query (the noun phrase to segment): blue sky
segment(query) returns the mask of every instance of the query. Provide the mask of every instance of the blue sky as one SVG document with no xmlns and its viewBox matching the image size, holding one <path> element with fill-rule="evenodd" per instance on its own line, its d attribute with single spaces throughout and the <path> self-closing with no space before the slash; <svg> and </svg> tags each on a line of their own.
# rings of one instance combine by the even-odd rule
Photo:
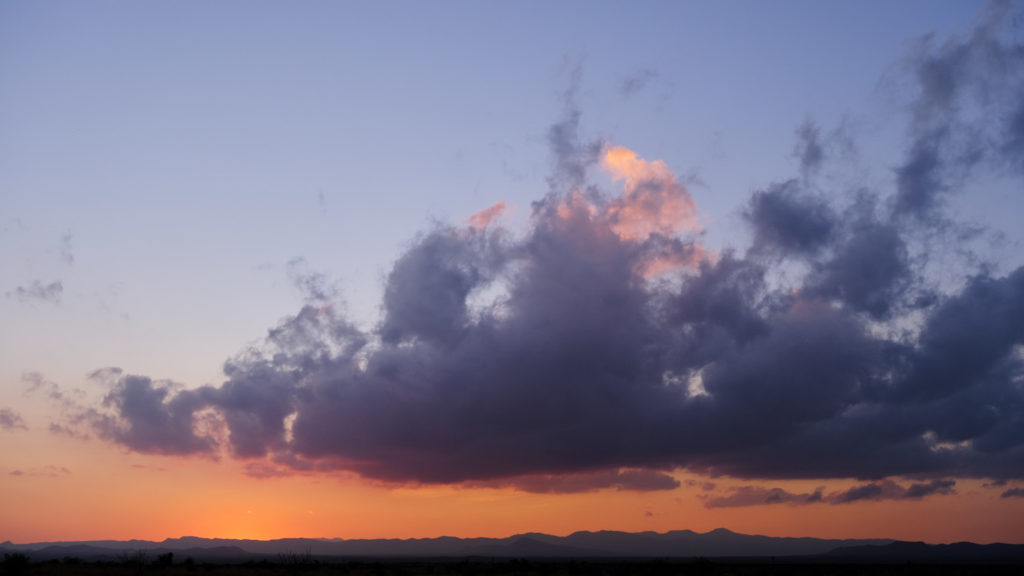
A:
<svg viewBox="0 0 1024 576">
<path fill-rule="evenodd" d="M 195 385 L 216 378 L 222 361 L 298 305 L 299 296 L 287 280 L 285 264 L 296 257 L 339 282 L 355 318 L 366 324 L 376 321 L 381 281 L 400 250 L 434 219 L 455 223 L 501 199 L 515 206 L 520 219 L 544 192 L 551 161 L 544 133 L 557 118 L 574 68 L 581 70 L 578 97 L 584 134 L 622 144 L 700 182 L 690 186 L 716 245 L 744 245 L 735 214 L 749 191 L 794 174 L 793 132 L 808 117 L 829 131 L 845 120 L 882 150 L 895 150 L 890 127 L 901 111 L 884 77 L 922 34 L 948 35 L 974 20 L 981 3 L 873 2 L 459 3 L 252 2 L 180 3 L 90 3 L 8 2 L 0 10 L 0 261 L 3 271 L 2 377 L 9 383 L 29 369 L 72 380 L 99 366 L 118 365 Z M 17 287 L 60 280 L 64 289 L 59 303 L 25 302 L 9 295 Z M 874 164 L 874 178 L 887 179 L 887 166 Z M 60 258 L 63 243 L 75 262 Z"/>
</svg>

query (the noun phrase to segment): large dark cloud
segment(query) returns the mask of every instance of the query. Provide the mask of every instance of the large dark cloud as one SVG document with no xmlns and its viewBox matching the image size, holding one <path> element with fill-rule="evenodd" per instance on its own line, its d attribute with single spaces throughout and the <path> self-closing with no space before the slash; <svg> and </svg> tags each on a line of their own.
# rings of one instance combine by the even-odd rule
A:
<svg viewBox="0 0 1024 576">
<path fill-rule="evenodd" d="M 918 85 L 907 156 L 890 189 L 867 190 L 850 197 L 808 190 L 806 178 L 763 188 L 745 206 L 755 246 L 706 256 L 698 232 L 677 236 L 671 223 L 640 226 L 653 205 L 686 208 L 689 194 L 649 165 L 628 183 L 636 194 L 616 197 L 587 183 L 605 145 L 580 138 L 580 112 L 567 97 L 566 116 L 548 133 L 555 160 L 550 192 L 532 206 L 531 228 L 518 235 L 494 226 L 436 226 L 420 235 L 396 261 L 384 283 L 380 325 L 363 330 L 346 320 L 323 278 L 293 270 L 293 277 L 307 295 L 305 307 L 270 330 L 265 340 L 225 363 L 225 383 L 193 389 L 113 371 L 105 405 L 78 414 L 75 421 L 108 440 L 141 452 L 216 455 L 226 449 L 262 477 L 290 471 L 343 470 L 386 481 L 449 482 L 518 486 L 525 490 L 666 489 L 679 485 L 664 473 L 675 468 L 752 478 L 862 478 L 872 482 L 829 496 L 750 490 L 726 496 L 718 505 L 770 500 L 790 503 L 921 497 L 953 490 L 948 477 L 1024 478 L 1024 268 L 1006 272 L 963 265 L 936 278 L 921 264 L 929 245 L 950 221 L 942 199 L 951 192 L 949 175 L 984 165 L 959 152 L 967 141 L 986 159 L 1007 154 L 1017 140 L 964 137 L 955 102 L 982 80 L 994 95 L 1011 89 L 985 74 L 994 60 L 1018 58 L 1021 46 L 1002 44 L 998 4 L 971 36 L 936 47 L 926 42 L 916 57 Z M 803 171 L 822 165 L 816 129 L 801 134 Z M 991 135 L 1017 132 L 1018 116 L 992 113 Z M 885 478 L 915 474 L 919 483 L 904 487 Z M 982 50 L 992 58 L 954 56 Z"/>
</svg>

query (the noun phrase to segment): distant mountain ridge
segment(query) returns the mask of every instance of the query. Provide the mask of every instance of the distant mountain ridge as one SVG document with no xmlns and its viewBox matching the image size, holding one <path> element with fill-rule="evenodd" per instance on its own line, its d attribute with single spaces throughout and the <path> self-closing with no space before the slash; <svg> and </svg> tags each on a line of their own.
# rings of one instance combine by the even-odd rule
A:
<svg viewBox="0 0 1024 576">
<path fill-rule="evenodd" d="M 959 563 L 963 564 L 980 563 L 1024 564 L 1024 545 L 1015 545 L 998 543 L 983 545 L 967 542 L 931 545 L 921 542 L 910 542 L 897 541 L 881 546 L 855 546 L 838 548 L 826 554 L 829 559 L 846 563 L 874 563 L 907 562 L 941 564 Z"/>
<path fill-rule="evenodd" d="M 774 537 L 742 534 L 722 528 L 703 533 L 682 530 L 659 533 L 655 532 L 583 531 L 564 536 L 556 536 L 540 533 L 525 533 L 503 538 L 463 538 L 449 537 L 402 539 L 327 539 L 293 538 L 270 540 L 211 539 L 187 536 L 155 542 L 140 540 L 119 541 L 47 542 L 17 545 L 7 542 L 0 544 L 0 552 L 20 552 L 30 555 L 33 561 L 74 557 L 84 560 L 119 560 L 134 552 L 143 551 L 152 556 L 172 551 L 177 558 L 191 557 L 196 560 L 221 562 L 271 559 L 290 554 L 307 554 L 319 558 L 442 558 L 449 557 L 516 558 L 782 558 L 844 562 L 883 562 L 906 561 L 937 562 L 997 562 L 1024 563 L 1024 545 L 996 544 L 983 546 L 969 543 L 942 545 L 895 541 L 891 539 L 824 539 L 805 537 Z"/>
</svg>

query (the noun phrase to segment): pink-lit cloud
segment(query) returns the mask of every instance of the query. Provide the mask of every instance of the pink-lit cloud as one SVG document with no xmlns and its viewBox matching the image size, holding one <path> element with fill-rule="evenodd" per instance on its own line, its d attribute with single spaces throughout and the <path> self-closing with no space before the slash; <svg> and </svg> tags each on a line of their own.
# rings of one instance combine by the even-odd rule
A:
<svg viewBox="0 0 1024 576">
<path fill-rule="evenodd" d="M 688 190 L 677 181 L 676 177 L 662 161 L 645 161 L 634 152 L 622 146 L 613 146 L 606 149 L 602 158 L 601 167 L 611 175 L 614 180 L 623 182 L 625 194 L 608 205 L 606 213 L 612 228 L 621 238 L 631 240 L 645 240 L 653 234 L 671 236 L 684 232 L 698 232 L 700 228 L 697 218 L 697 207 Z"/>
<path fill-rule="evenodd" d="M 467 220 L 468 225 L 472 228 L 478 230 L 486 229 L 491 223 L 505 213 L 508 207 L 504 201 L 501 201 L 470 216 Z"/>
</svg>

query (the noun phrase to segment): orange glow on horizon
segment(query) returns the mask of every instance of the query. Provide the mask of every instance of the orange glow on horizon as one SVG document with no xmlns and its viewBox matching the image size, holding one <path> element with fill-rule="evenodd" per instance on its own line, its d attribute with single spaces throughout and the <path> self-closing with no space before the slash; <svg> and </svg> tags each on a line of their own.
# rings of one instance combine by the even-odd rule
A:
<svg viewBox="0 0 1024 576">
<path fill-rule="evenodd" d="M 573 494 L 536 494 L 513 489 L 451 485 L 389 485 L 348 476 L 301 475 L 256 479 L 244 475 L 244 462 L 135 455 L 64 437 L 36 434 L 31 451 L 0 441 L 0 448 L 17 450 L 25 464 L 23 477 L 0 473 L 0 540 L 25 542 L 139 538 L 156 541 L 181 536 L 270 539 L 292 537 L 393 538 L 504 536 L 533 531 L 564 535 L 580 530 L 665 531 L 684 529 L 705 532 L 719 527 L 750 534 L 836 538 L 884 537 L 935 542 L 970 540 L 978 542 L 1019 541 L 1024 531 L 1024 499 L 1002 499 L 998 488 L 984 487 L 982 480 L 959 480 L 956 495 L 930 497 L 918 500 L 798 505 L 780 504 L 727 508 L 707 508 L 704 484 L 715 482 L 717 494 L 736 486 L 756 484 L 804 494 L 826 483 L 829 491 L 846 489 L 859 482 L 822 480 L 761 482 L 699 476 L 680 470 L 672 473 L 682 484 L 674 490 L 634 492 L 609 489 Z M 49 455 L 59 453 L 72 474 L 31 476 L 43 469 Z"/>
</svg>

